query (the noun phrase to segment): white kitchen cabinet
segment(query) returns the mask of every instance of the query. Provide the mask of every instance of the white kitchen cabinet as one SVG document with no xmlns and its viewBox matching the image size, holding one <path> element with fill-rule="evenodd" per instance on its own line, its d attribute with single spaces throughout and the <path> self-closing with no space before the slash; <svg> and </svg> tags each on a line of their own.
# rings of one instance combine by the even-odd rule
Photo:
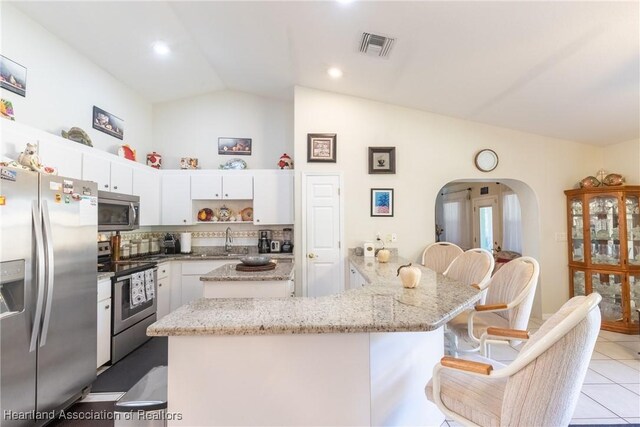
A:
<svg viewBox="0 0 640 427">
<path fill-rule="evenodd" d="M 161 222 L 160 207 L 161 209 L 160 184 L 160 176 L 159 172 L 151 168 L 144 169 L 138 168 L 133 168 L 133 194 L 140 197 L 140 226 L 150 226 L 159 225 Z"/>
<path fill-rule="evenodd" d="M 178 262 L 171 262 L 170 273 L 169 271 L 170 283 L 170 312 L 174 311 L 182 305 L 181 295 L 182 291 L 182 263 Z"/>
<path fill-rule="evenodd" d="M 87 153 L 82 153 L 82 179 L 95 182 L 98 184 L 98 191 L 110 191 L 111 168 L 110 165 L 112 163 L 103 156 L 98 156 Z"/>
<path fill-rule="evenodd" d="M 184 305 L 196 299 L 203 297 L 203 285 L 199 278 L 214 269 L 229 263 L 240 261 L 231 259 L 229 260 L 201 261 L 190 261 L 182 263 L 181 288 L 181 304 Z"/>
<path fill-rule="evenodd" d="M 254 223 L 260 225 L 275 225 L 282 224 L 286 225 L 294 223 L 294 175 L 292 171 L 261 171 L 254 174 L 254 194 L 253 199 Z"/>
<path fill-rule="evenodd" d="M 171 276 L 170 272 L 171 268 L 169 261 L 158 265 L 157 276 L 157 320 L 159 320 L 166 315 L 170 313 L 171 309 Z"/>
<path fill-rule="evenodd" d="M 278 281 L 236 281 L 222 282 L 218 281 L 212 282 L 201 282 L 203 287 L 203 296 L 206 298 L 285 298 L 294 296 L 294 280 L 280 280 Z"/>
<path fill-rule="evenodd" d="M 191 175 L 191 200 L 214 200 L 221 199 L 223 193 L 222 184 L 222 176 L 218 173 L 215 174 L 211 173 L 200 173 Z"/>
<path fill-rule="evenodd" d="M 47 139 L 40 139 L 38 142 L 38 153 L 42 164 L 46 166 L 57 168 L 59 176 L 82 179 L 82 153 L 71 145 Z"/>
<path fill-rule="evenodd" d="M 216 173 L 206 173 L 196 172 L 191 175 L 191 199 L 196 200 L 249 200 L 253 198 L 253 175 L 246 173 L 238 174 L 224 171 Z"/>
<path fill-rule="evenodd" d="M 98 368 L 106 363 L 110 361 L 111 341 L 111 279 L 98 280 L 97 325 L 97 358 L 96 362 Z"/>
<path fill-rule="evenodd" d="M 228 200 L 247 200 L 252 199 L 254 195 L 253 186 L 253 176 L 247 174 L 237 175 L 223 175 L 222 180 L 223 199 Z"/>
<path fill-rule="evenodd" d="M 111 184 L 111 191 L 118 193 L 133 195 L 133 168 L 127 165 L 121 163 L 115 162 L 111 162 L 111 176 L 110 180 Z"/>
<path fill-rule="evenodd" d="M 355 289 L 363 287 L 367 285 L 367 281 L 364 278 L 354 266 L 350 262 L 349 267 L 349 289 Z"/>
<path fill-rule="evenodd" d="M 190 176 L 187 174 L 162 174 L 161 199 L 162 225 L 186 225 L 192 223 L 192 206 L 190 190 Z"/>
</svg>

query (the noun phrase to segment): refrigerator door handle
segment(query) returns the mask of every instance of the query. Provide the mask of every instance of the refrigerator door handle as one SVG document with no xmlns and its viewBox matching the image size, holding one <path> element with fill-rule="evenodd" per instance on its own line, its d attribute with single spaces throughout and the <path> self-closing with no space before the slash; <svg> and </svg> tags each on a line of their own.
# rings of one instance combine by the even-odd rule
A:
<svg viewBox="0 0 640 427">
<path fill-rule="evenodd" d="M 32 202 L 32 216 L 36 246 L 36 262 L 37 268 L 35 282 L 37 285 L 37 298 L 29 352 L 35 351 L 37 347 L 37 340 L 40 330 L 45 288 L 45 251 L 43 239 L 42 228 L 41 213 L 37 201 Z"/>
<path fill-rule="evenodd" d="M 41 334 L 40 347 L 43 347 L 46 343 L 47 337 L 51 314 L 54 286 L 54 266 L 53 245 L 51 229 L 51 225 L 47 201 L 43 199 L 42 204 L 42 216 L 44 227 L 44 233 L 46 249 L 47 264 L 46 273 L 47 291 L 46 306 Z"/>
</svg>

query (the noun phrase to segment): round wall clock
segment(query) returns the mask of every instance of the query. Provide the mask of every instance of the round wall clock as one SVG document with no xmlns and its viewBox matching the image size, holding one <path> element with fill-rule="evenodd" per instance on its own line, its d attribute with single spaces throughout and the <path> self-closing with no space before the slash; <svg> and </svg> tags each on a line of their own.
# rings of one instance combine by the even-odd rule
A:
<svg viewBox="0 0 640 427">
<path fill-rule="evenodd" d="M 489 172 L 493 170 L 497 167 L 499 161 L 498 156 L 494 150 L 488 149 L 483 149 L 476 154 L 474 161 L 477 168 L 481 171 L 485 172 Z"/>
</svg>

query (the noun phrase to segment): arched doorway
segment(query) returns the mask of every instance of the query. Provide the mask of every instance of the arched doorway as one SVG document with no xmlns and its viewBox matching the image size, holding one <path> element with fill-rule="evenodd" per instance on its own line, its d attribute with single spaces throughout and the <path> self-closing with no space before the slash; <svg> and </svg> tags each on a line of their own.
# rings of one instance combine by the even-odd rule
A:
<svg viewBox="0 0 640 427">
<path fill-rule="evenodd" d="M 465 249 L 476 247 L 482 247 L 494 252 L 507 251 L 533 257 L 539 260 L 540 242 L 540 221 L 537 197 L 531 188 L 524 182 L 510 179 L 494 180 L 462 179 L 449 182 L 443 186 L 436 196 L 435 211 L 436 240 L 453 242 Z M 540 319 L 542 315 L 541 298 L 541 282 L 537 288 L 532 315 Z"/>
</svg>

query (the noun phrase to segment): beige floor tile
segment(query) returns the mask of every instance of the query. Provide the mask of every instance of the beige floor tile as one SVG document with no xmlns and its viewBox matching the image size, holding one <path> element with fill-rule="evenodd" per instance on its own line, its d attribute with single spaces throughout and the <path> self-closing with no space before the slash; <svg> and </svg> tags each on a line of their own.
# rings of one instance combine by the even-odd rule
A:
<svg viewBox="0 0 640 427">
<path fill-rule="evenodd" d="M 581 393 L 575 410 L 572 418 L 590 419 L 603 418 L 617 418 L 617 415 L 610 411 L 602 405 L 600 404 L 583 393 Z"/>
<path fill-rule="evenodd" d="M 637 370 L 638 371 L 640 371 L 640 361 L 638 360 L 620 360 L 620 362 Z"/>
<path fill-rule="evenodd" d="M 605 355 L 594 350 L 594 351 L 592 355 L 591 360 L 611 360 L 611 358 Z"/>
<path fill-rule="evenodd" d="M 624 334 L 608 331 L 601 330 L 598 335 L 605 338 L 610 341 L 633 341 L 638 339 L 638 335 L 632 335 Z"/>
<path fill-rule="evenodd" d="M 627 389 L 632 391 L 640 396 L 640 384 L 619 384 L 622 386 Z"/>
<path fill-rule="evenodd" d="M 595 349 L 596 351 L 614 359 L 633 359 L 640 360 L 640 356 L 637 352 L 630 348 L 623 346 L 618 342 L 596 342 Z"/>
<path fill-rule="evenodd" d="M 628 348 L 637 353 L 640 352 L 640 338 L 637 339 L 633 341 L 625 341 L 617 342 L 618 345 Z"/>
<path fill-rule="evenodd" d="M 605 418 L 587 419 L 573 418 L 570 423 L 572 425 L 599 425 L 622 424 L 628 424 L 628 422 L 621 418 Z"/>
<path fill-rule="evenodd" d="M 584 384 L 597 384 L 614 383 L 611 380 L 596 372 L 590 369 L 588 369 L 584 382 Z"/>
<path fill-rule="evenodd" d="M 640 417 L 640 397 L 631 391 L 617 384 L 589 384 L 583 386 L 582 393 L 590 397 L 615 414 L 620 417 Z"/>
<path fill-rule="evenodd" d="M 589 365 L 589 368 L 599 374 L 611 380 L 616 383 L 627 383 L 631 384 L 636 383 L 640 383 L 640 372 L 627 365 L 624 364 L 616 360 L 592 360 Z"/>
</svg>

